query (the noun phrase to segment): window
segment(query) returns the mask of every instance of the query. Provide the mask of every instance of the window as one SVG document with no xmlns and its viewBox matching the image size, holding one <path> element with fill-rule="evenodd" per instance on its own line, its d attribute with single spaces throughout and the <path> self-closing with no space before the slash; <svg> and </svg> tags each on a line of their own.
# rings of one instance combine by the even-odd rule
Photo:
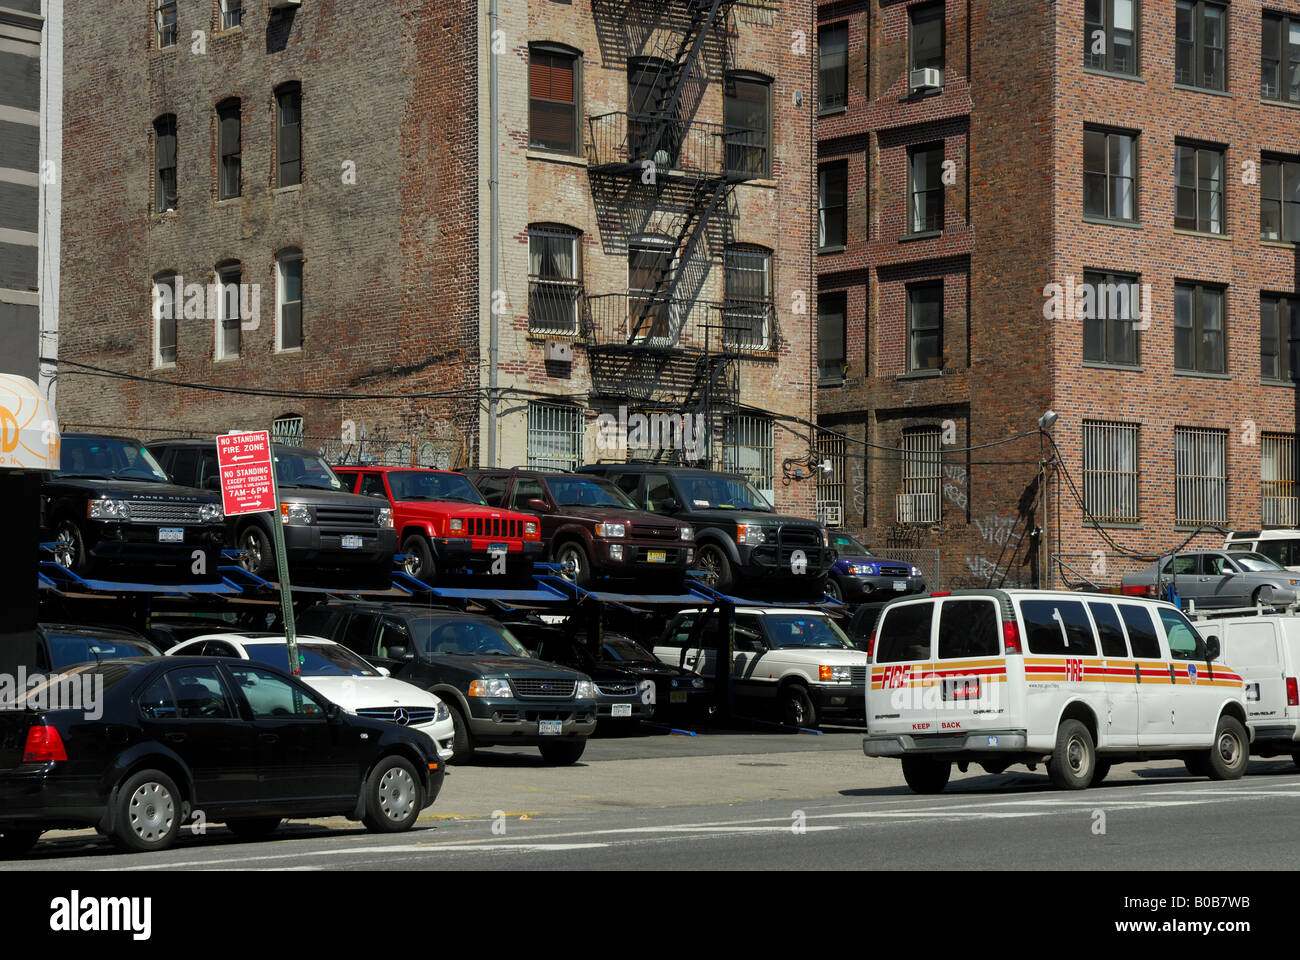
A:
<svg viewBox="0 0 1300 960">
<path fill-rule="evenodd" d="M 1137 171 L 1136 138 L 1133 134 L 1090 129 L 1084 129 L 1084 216 L 1131 221 L 1137 220 Z"/>
<path fill-rule="evenodd" d="M 1093 618 L 1101 644 L 1101 654 L 1106 657 L 1128 657 L 1128 649 L 1119 617 L 1114 606 L 1108 603 L 1092 602 L 1087 604 Z"/>
<path fill-rule="evenodd" d="M 846 22 L 820 27 L 818 36 L 819 76 L 819 111 L 832 112 L 844 108 L 847 103 L 847 57 L 848 27 Z"/>
<path fill-rule="evenodd" d="M 1138 363 L 1138 335 L 1133 326 L 1139 318 L 1141 291 L 1137 276 L 1092 272 L 1084 272 L 1085 295 L 1083 317 L 1084 343 L 1083 355 L 1085 361 L 1133 365 Z"/>
<path fill-rule="evenodd" d="M 305 421 L 303 417 L 295 414 L 288 414 L 275 419 L 272 425 L 271 436 L 272 442 L 293 446 L 301 446 L 304 440 L 305 426 Z"/>
<path fill-rule="evenodd" d="M 302 179 L 301 120 L 301 89 L 298 83 L 288 83 L 276 89 L 276 124 L 277 188 L 300 184 Z"/>
<path fill-rule="evenodd" d="M 546 497 L 540 481 L 533 478 L 521 477 L 516 480 L 511 493 L 510 508 L 516 510 L 527 510 L 529 501 L 535 499 L 546 502 Z"/>
<path fill-rule="evenodd" d="M 240 100 L 232 98 L 224 101 L 217 106 L 218 124 L 219 152 L 220 161 L 218 199 L 226 199 L 241 196 L 241 111 Z"/>
<path fill-rule="evenodd" d="M 1178 0 L 1176 7 L 1175 83 L 1221 91 L 1226 90 L 1225 37 L 1227 26 L 1227 8 L 1219 4 L 1196 0 Z"/>
<path fill-rule="evenodd" d="M 908 286 L 907 294 L 908 370 L 941 369 L 943 361 L 943 286 L 941 281 Z"/>
<path fill-rule="evenodd" d="M 300 350 L 304 341 L 303 330 L 302 297 L 303 262 L 300 250 L 283 251 L 277 258 L 276 273 L 276 312 L 277 316 L 276 351 Z"/>
<path fill-rule="evenodd" d="M 214 359 L 221 360 L 238 358 L 240 351 L 241 307 L 241 267 L 237 263 L 217 267 L 216 278 L 219 289 L 215 334 Z"/>
<path fill-rule="evenodd" d="M 1224 303 L 1224 290 L 1220 288 L 1198 284 L 1178 283 L 1175 287 L 1175 369 L 1201 372 L 1226 373 Z"/>
<path fill-rule="evenodd" d="M 847 160 L 821 166 L 818 171 L 819 221 L 819 248 L 823 250 L 842 248 L 847 244 Z"/>
<path fill-rule="evenodd" d="M 1291 366 L 1291 346 L 1300 336 L 1300 299 L 1292 295 L 1261 294 L 1260 318 L 1261 336 L 1261 377 L 1266 380 L 1291 381 L 1294 372 Z"/>
<path fill-rule="evenodd" d="M 575 406 L 532 402 L 528 409 L 527 466 L 531 469 L 574 469 L 583 462 L 583 410 Z"/>
<path fill-rule="evenodd" d="M 724 85 L 724 125 L 729 128 L 726 140 L 726 168 L 728 172 L 746 174 L 758 178 L 771 177 L 771 111 L 770 80 L 759 76 L 727 74 Z"/>
<path fill-rule="evenodd" d="M 665 237 L 649 236 L 630 241 L 628 249 L 628 342 L 643 343 L 648 341 L 669 344 L 674 341 L 675 311 L 670 296 L 673 286 L 673 272 L 675 256 L 674 242 Z"/>
<path fill-rule="evenodd" d="M 1084 67 L 1116 73 L 1135 75 L 1137 70 L 1136 0 L 1084 0 Z"/>
<path fill-rule="evenodd" d="M 560 225 L 537 224 L 529 227 L 529 329 L 533 332 L 576 334 L 578 330 L 578 310 L 581 293 L 579 253 L 579 231 Z"/>
<path fill-rule="evenodd" d="M 1263 17 L 1261 60 L 1261 96 L 1265 99 L 1300 103 L 1300 17 L 1291 17 L 1276 13 L 1264 12 Z"/>
<path fill-rule="evenodd" d="M 940 3 L 922 5 L 909 8 L 909 53 L 911 70 L 933 69 L 940 71 L 940 81 L 945 66 L 944 49 L 944 19 L 945 5 Z"/>
<path fill-rule="evenodd" d="M 154 122 L 155 140 L 155 212 L 160 213 L 176 209 L 178 202 L 177 167 L 177 136 L 176 119 L 174 115 L 168 114 L 160 117 Z"/>
<path fill-rule="evenodd" d="M 1261 438 L 1261 490 L 1262 524 L 1295 528 L 1298 517 L 1294 465 L 1294 436 L 1289 434 L 1263 434 Z"/>
<path fill-rule="evenodd" d="M 741 474 L 747 477 L 766 498 L 769 504 L 774 503 L 775 469 L 774 444 L 774 422 L 771 418 L 759 416 L 735 415 L 724 417 L 723 472 Z"/>
<path fill-rule="evenodd" d="M 1208 233 L 1221 234 L 1224 230 L 1224 155 L 1221 149 L 1213 147 L 1201 147 L 1179 143 L 1176 148 L 1176 202 L 1174 224 L 1175 228 Z"/>
<path fill-rule="evenodd" d="M 1300 243 L 1300 160 L 1263 157 L 1261 164 L 1261 238 L 1267 240 Z"/>
<path fill-rule="evenodd" d="M 156 7 L 156 26 L 158 45 L 160 49 L 175 46 L 177 42 L 178 31 L 177 16 L 177 0 L 158 0 Z"/>
<path fill-rule="evenodd" d="M 962 600 L 948 599 L 941 606 L 937 650 L 939 659 L 964 659 L 972 657 L 998 656 L 1001 652 L 1002 635 L 996 603 L 985 600 Z M 978 689 L 977 682 L 972 684 L 972 689 Z"/>
<path fill-rule="evenodd" d="M 909 216 L 909 232 L 914 233 L 941 231 L 944 225 L 944 188 L 941 177 L 944 149 L 942 142 L 914 147 L 909 150 L 908 172 Z"/>
<path fill-rule="evenodd" d="M 534 45 L 529 47 L 529 146 L 571 154 L 579 153 L 580 132 L 578 126 L 579 108 L 579 54 L 561 49 Z"/>
<path fill-rule="evenodd" d="M 170 671 L 165 675 L 176 709 L 174 716 L 179 719 L 231 719 L 237 715 L 227 697 L 224 685 L 216 667 L 190 666 Z"/>
<path fill-rule="evenodd" d="M 674 66 L 669 60 L 653 57 L 639 57 L 628 60 L 628 140 L 629 158 L 633 160 L 653 159 L 658 167 L 667 169 L 676 165 L 683 133 L 679 109 L 675 105 L 671 116 L 665 115 L 673 88 Z M 649 152 L 654 147 L 656 158 L 649 157 Z M 657 148 L 654 141 L 657 133 L 659 137 Z"/>
<path fill-rule="evenodd" d="M 141 713 L 146 719 L 176 719 L 178 715 L 178 710 L 164 674 L 152 682 L 139 696 L 138 702 Z"/>
<path fill-rule="evenodd" d="M 846 360 L 846 314 L 847 293 L 841 291 L 820 294 L 818 298 L 818 340 L 819 380 L 823 383 L 838 383 L 844 379 Z"/>
<path fill-rule="evenodd" d="M 1063 656 L 1095 656 L 1097 651 L 1095 637 L 1082 602 L 1067 600 L 1022 600 L 1020 606 L 1022 620 L 1026 630 L 1028 651 L 1033 654 Z"/>
<path fill-rule="evenodd" d="M 941 519 L 940 489 L 942 478 L 941 431 L 937 428 L 925 427 L 905 430 L 901 437 L 902 465 L 902 492 L 898 499 L 897 520 L 902 523 L 935 523 Z"/>
<path fill-rule="evenodd" d="M 268 671 L 241 663 L 233 663 L 226 666 L 251 709 L 255 719 L 270 718 L 325 719 L 325 709 L 322 703 L 304 689 Z"/>
<path fill-rule="evenodd" d="M 155 278 L 153 282 L 154 327 L 153 338 L 154 368 L 175 366 L 177 360 L 177 320 L 180 310 L 179 298 L 174 294 L 176 279 L 176 274 L 164 274 Z"/>
<path fill-rule="evenodd" d="M 221 0 L 221 30 L 232 30 L 242 25 L 243 0 Z"/>
<path fill-rule="evenodd" d="M 906 603 L 892 607 L 886 612 L 878 629 L 878 640 L 875 663 L 890 663 L 928 660 L 930 656 L 933 613 L 936 602 L 931 600 L 918 603 Z"/>
<path fill-rule="evenodd" d="M 844 507 L 846 483 L 846 437 L 820 431 L 817 436 L 817 458 L 819 463 L 830 462 L 831 469 L 829 473 L 819 468 L 816 473 L 817 485 L 817 520 L 827 527 L 844 525 Z"/>
<path fill-rule="evenodd" d="M 1226 430 L 1175 427 L 1175 523 L 1183 525 L 1226 522 Z"/>
<path fill-rule="evenodd" d="M 774 314 L 771 252 L 764 248 L 753 246 L 733 246 L 726 250 L 724 260 L 724 282 L 723 341 L 727 347 L 745 347 L 761 349 L 768 345 L 770 320 Z"/>
<path fill-rule="evenodd" d="M 1178 611 L 1165 608 L 1159 608 L 1159 617 L 1165 629 L 1172 659 L 1189 660 L 1200 659 L 1204 651 L 1203 642 L 1189 621 Z"/>
<path fill-rule="evenodd" d="M 1125 627 L 1134 657 L 1156 659 L 1161 658 L 1161 649 L 1149 608 L 1130 604 L 1120 604 L 1118 608 Z"/>
<path fill-rule="evenodd" d="M 1138 507 L 1138 424 L 1092 421 L 1083 421 L 1083 469 L 1084 497 L 1088 512 L 1094 520 L 1101 522 L 1138 523 L 1140 518 Z"/>
</svg>

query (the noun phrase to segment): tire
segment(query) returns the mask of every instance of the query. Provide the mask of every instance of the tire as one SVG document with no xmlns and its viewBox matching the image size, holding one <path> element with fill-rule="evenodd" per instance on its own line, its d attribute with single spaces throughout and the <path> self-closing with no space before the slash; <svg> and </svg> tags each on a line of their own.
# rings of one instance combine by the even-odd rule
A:
<svg viewBox="0 0 1300 960">
<path fill-rule="evenodd" d="M 137 772 L 122 783 L 117 791 L 113 839 L 123 849 L 132 852 L 145 852 L 165 850 L 172 846 L 181 828 L 183 798 L 170 777 L 161 771 L 149 769 Z"/>
<path fill-rule="evenodd" d="M 405 539 L 401 546 L 401 552 L 405 555 L 404 568 L 408 575 L 429 584 L 435 583 L 438 573 L 432 549 L 427 538 L 420 534 L 413 534 Z"/>
<path fill-rule="evenodd" d="M 942 792 L 948 783 L 951 775 L 952 762 L 936 760 L 929 758 L 904 756 L 902 760 L 902 769 L 905 781 L 913 792 L 921 794 L 934 794 Z"/>
<path fill-rule="evenodd" d="M 566 573 L 560 575 L 583 588 L 589 587 L 591 580 L 591 562 L 585 550 L 579 543 L 571 541 L 563 544 L 556 550 L 555 561 L 560 564 L 571 563 L 576 567 L 572 574 Z"/>
<path fill-rule="evenodd" d="M 14 830 L 6 830 L 0 834 L 0 859 L 16 859 L 30 851 L 40 838 L 42 831 L 38 829 L 16 829 Z"/>
<path fill-rule="evenodd" d="M 712 588 L 723 594 L 735 584 L 735 575 L 729 558 L 722 547 L 714 543 L 705 543 L 697 548 L 695 563 L 696 568 L 716 573 L 716 580 L 711 584 Z"/>
<path fill-rule="evenodd" d="M 1050 780 L 1056 788 L 1066 790 L 1079 790 L 1087 788 L 1093 780 L 1097 763 L 1094 742 L 1086 726 L 1080 721 L 1071 719 L 1062 722 L 1059 728 L 1055 748 L 1047 766 Z"/>
<path fill-rule="evenodd" d="M 83 538 L 79 528 L 74 522 L 66 520 L 58 524 L 55 531 L 56 546 L 54 552 L 55 562 L 66 569 L 79 573 L 85 572 L 87 568 L 87 558 Z"/>
<path fill-rule="evenodd" d="M 471 759 L 475 749 L 475 742 L 466 717 L 458 706 L 454 706 L 449 701 L 448 706 L 453 722 L 453 754 L 448 762 L 452 764 L 464 764 Z"/>
<path fill-rule="evenodd" d="M 803 728 L 816 728 L 818 719 L 815 708 L 805 687 L 800 684 L 792 683 L 783 688 L 778 697 L 782 721 L 788 725 Z"/>
<path fill-rule="evenodd" d="M 1262 586 L 1253 593 L 1251 600 L 1252 605 L 1262 604 L 1266 607 L 1272 605 L 1272 588 L 1268 586 Z"/>
<path fill-rule="evenodd" d="M 270 835 L 280 826 L 282 819 L 278 817 L 257 817 L 230 820 L 226 821 L 226 828 L 240 839 L 250 841 L 263 839 Z"/>
<path fill-rule="evenodd" d="M 570 765 L 578 761 L 585 751 L 586 738 L 578 740 L 564 740 L 539 744 L 538 748 L 544 760 L 553 765 Z"/>
<path fill-rule="evenodd" d="M 1234 717 L 1225 715 L 1220 718 L 1215 734 L 1214 744 L 1208 753 L 1207 764 L 1207 774 L 1211 780 L 1219 781 L 1240 779 L 1244 774 L 1249 760 L 1249 739 L 1244 725 Z"/>
<path fill-rule="evenodd" d="M 1112 767 L 1111 761 L 1098 758 L 1095 762 L 1094 772 L 1091 784 L 1094 786 L 1100 783 L 1106 778 Z"/>
<path fill-rule="evenodd" d="M 273 549 L 268 535 L 258 524 L 250 524 L 241 531 L 238 537 L 237 548 L 248 554 L 239 563 L 245 570 L 263 579 L 274 580 L 276 575 L 276 565 Z"/>
<path fill-rule="evenodd" d="M 394 833 L 407 831 L 414 825 L 423 806 L 423 788 L 414 766 L 403 757 L 393 755 L 381 759 L 373 769 L 364 786 L 366 803 L 363 821 L 366 827 L 373 832 Z"/>
<path fill-rule="evenodd" d="M 1208 754 L 1199 753 L 1184 758 L 1184 763 L 1190 775 L 1198 777 L 1209 777 Z"/>
<path fill-rule="evenodd" d="M 833 577 L 827 577 L 825 588 L 825 593 L 841 603 L 844 602 L 843 592 L 838 580 Z"/>
</svg>

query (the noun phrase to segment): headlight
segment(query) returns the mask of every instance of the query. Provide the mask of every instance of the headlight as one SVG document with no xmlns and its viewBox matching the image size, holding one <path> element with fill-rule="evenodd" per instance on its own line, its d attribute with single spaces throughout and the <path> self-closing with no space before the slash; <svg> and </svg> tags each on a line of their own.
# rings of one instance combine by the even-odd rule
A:
<svg viewBox="0 0 1300 960">
<path fill-rule="evenodd" d="M 504 679 L 487 679 L 485 680 L 475 680 L 471 682 L 468 691 L 469 697 L 512 697 L 512 692 L 508 681 Z"/>
<path fill-rule="evenodd" d="M 575 699 L 594 699 L 596 696 L 596 690 L 594 682 L 587 680 L 579 680 L 576 686 Z"/>
<path fill-rule="evenodd" d="M 692 541 L 694 538 L 693 528 L 688 525 L 682 527 L 680 534 L 680 539 L 684 541 Z"/>
<path fill-rule="evenodd" d="M 310 507 L 304 503 L 280 503 L 280 509 L 282 524 L 286 525 L 293 524 L 300 524 L 309 525 L 313 522 Z"/>
<path fill-rule="evenodd" d="M 823 547 L 829 547 L 829 537 L 828 532 L 824 527 L 821 532 L 822 532 Z"/>
<path fill-rule="evenodd" d="M 766 538 L 763 526 L 758 524 L 737 524 L 737 538 L 738 542 L 752 545 L 764 543 Z"/>
<path fill-rule="evenodd" d="M 202 504 L 199 509 L 199 517 L 202 522 L 210 522 L 219 521 L 224 519 L 224 514 L 222 508 L 216 504 Z"/>
<path fill-rule="evenodd" d="M 529 521 L 525 523 L 525 535 L 536 535 L 538 532 L 538 524 L 534 521 Z"/>
<path fill-rule="evenodd" d="M 94 501 L 89 501 L 87 505 L 87 517 L 93 519 L 108 519 L 129 520 L 131 515 L 130 506 L 128 502 L 120 500 L 101 499 Z"/>
<path fill-rule="evenodd" d="M 464 520 L 461 518 L 454 518 L 449 521 L 448 526 L 449 532 L 454 533 L 462 533 L 464 529 Z"/>
<path fill-rule="evenodd" d="M 616 561 L 622 561 L 624 556 L 623 545 L 619 544 L 614 544 L 609 547 L 609 551 L 610 559 Z"/>
<path fill-rule="evenodd" d="M 626 529 L 624 523 L 596 523 L 596 534 L 599 537 L 614 538 L 621 538 L 625 536 Z"/>
<path fill-rule="evenodd" d="M 849 681 L 851 677 L 849 666 L 826 665 L 819 665 L 819 680 L 832 682 L 843 681 Z"/>
<path fill-rule="evenodd" d="M 444 721 L 450 718 L 450 714 L 449 709 L 445 703 L 440 700 L 435 715 L 435 721 Z"/>
<path fill-rule="evenodd" d="M 873 563 L 848 563 L 850 573 L 856 575 L 866 575 L 873 576 L 877 575 L 877 565 Z"/>
<path fill-rule="evenodd" d="M 381 507 L 378 512 L 377 523 L 378 527 L 384 529 L 392 529 L 394 525 L 393 520 L 392 507 Z"/>
<path fill-rule="evenodd" d="M 915 566 L 911 566 L 911 577 L 918 577 L 922 576 L 921 570 Z"/>
</svg>

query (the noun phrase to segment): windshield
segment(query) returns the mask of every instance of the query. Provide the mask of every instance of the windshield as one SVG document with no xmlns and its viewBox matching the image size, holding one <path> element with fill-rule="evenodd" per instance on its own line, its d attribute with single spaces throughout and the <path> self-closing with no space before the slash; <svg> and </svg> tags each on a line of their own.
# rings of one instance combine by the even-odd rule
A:
<svg viewBox="0 0 1300 960">
<path fill-rule="evenodd" d="M 812 617 L 800 614 L 768 614 L 763 619 L 773 649 L 794 648 L 816 648 L 855 649 L 841 629 L 827 617 Z"/>
<path fill-rule="evenodd" d="M 300 643 L 297 648 L 301 675 L 319 677 L 335 676 L 374 677 L 381 676 L 364 661 L 345 647 L 338 645 L 309 645 Z M 289 672 L 288 644 L 278 643 L 249 643 L 244 646 L 252 660 Z"/>
<path fill-rule="evenodd" d="M 656 658 L 649 652 L 631 640 L 624 638 L 612 638 L 605 641 L 602 647 L 602 659 L 625 662 L 657 662 Z"/>
<path fill-rule="evenodd" d="M 151 454 L 136 442 L 113 438 L 65 436 L 61 445 L 61 469 L 53 474 L 57 477 L 79 477 L 130 480 L 163 483 L 169 482 L 167 477 Z"/>
<path fill-rule="evenodd" d="M 849 535 L 833 533 L 830 536 L 830 546 L 842 554 L 861 556 L 872 556 L 871 551 L 857 539 Z"/>
<path fill-rule="evenodd" d="M 700 509 L 739 509 L 772 512 L 773 508 L 762 494 L 747 479 L 719 474 L 709 474 L 700 476 L 678 476 L 677 481 L 686 500 L 684 507 Z"/>
<path fill-rule="evenodd" d="M 565 506 L 603 506 L 627 509 L 636 509 L 634 503 L 619 489 L 607 481 L 591 477 L 552 477 L 547 480 L 552 495 L 558 505 Z"/>
<path fill-rule="evenodd" d="M 335 490 L 343 489 L 341 482 L 326 463 L 317 455 L 276 451 L 274 456 L 277 482 L 281 488 L 290 487 Z"/>
<path fill-rule="evenodd" d="M 394 501 L 410 501 L 415 500 L 464 502 L 486 506 L 486 502 L 466 477 L 457 474 L 415 470 L 411 471 L 391 471 L 386 475 Z"/>
<path fill-rule="evenodd" d="M 527 649 L 505 628 L 479 620 L 468 620 L 429 617 L 411 620 L 410 625 L 418 648 L 421 652 L 432 655 L 487 655 L 491 654 L 532 658 Z"/>
<path fill-rule="evenodd" d="M 60 669 L 75 664 L 142 656 L 161 656 L 160 652 L 154 645 L 143 639 L 125 638 L 108 638 L 66 633 L 52 633 L 46 632 L 51 668 Z"/>
<path fill-rule="evenodd" d="M 1242 569 L 1248 571 L 1271 572 L 1285 569 L 1273 560 L 1258 553 L 1250 552 L 1248 553 L 1233 553 L 1232 558 Z"/>
</svg>

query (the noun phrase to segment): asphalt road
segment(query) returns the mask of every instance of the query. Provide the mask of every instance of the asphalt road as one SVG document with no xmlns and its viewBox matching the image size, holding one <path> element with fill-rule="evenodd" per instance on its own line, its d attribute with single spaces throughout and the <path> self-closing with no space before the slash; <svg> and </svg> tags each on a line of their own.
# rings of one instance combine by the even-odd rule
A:
<svg viewBox="0 0 1300 960">
<path fill-rule="evenodd" d="M 153 871 L 170 869 L 273 870 L 591 869 L 632 870 L 749 869 L 875 869 L 1290 870 L 1300 858 L 1300 774 L 1289 760 L 1253 761 L 1245 779 L 1221 784 L 1190 777 L 1180 762 L 1118 765 L 1103 785 L 1077 794 L 1052 790 L 1043 771 L 958 775 L 941 796 L 914 796 L 903 784 L 898 762 L 865 758 L 860 751 L 861 731 L 839 730 L 820 736 L 715 732 L 693 737 L 654 735 L 593 740 L 578 766 L 547 767 L 533 751 L 487 750 L 470 766 L 454 768 L 442 794 L 411 833 L 379 836 L 341 820 L 287 823 L 271 841 L 244 844 L 214 823 L 201 837 L 186 829 L 176 848 L 157 855 L 123 855 L 92 831 L 50 833 L 25 860 L 0 865 L 0 869 Z"/>
</svg>

